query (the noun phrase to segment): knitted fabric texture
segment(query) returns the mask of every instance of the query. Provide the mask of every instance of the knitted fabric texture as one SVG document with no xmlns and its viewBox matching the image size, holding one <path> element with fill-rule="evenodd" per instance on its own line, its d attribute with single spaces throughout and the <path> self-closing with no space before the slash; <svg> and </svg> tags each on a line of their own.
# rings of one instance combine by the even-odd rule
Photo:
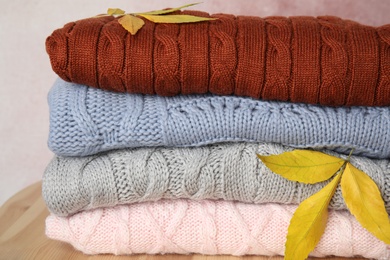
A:
<svg viewBox="0 0 390 260">
<path fill-rule="evenodd" d="M 51 215 L 46 219 L 46 234 L 50 238 L 70 243 L 77 249 L 87 254 L 99 254 L 108 253 L 120 255 L 125 254 L 149 254 L 172 253 L 184 254 L 193 253 L 212 255 L 220 254 L 243 255 L 264 255 L 269 256 L 284 255 L 285 239 L 289 222 L 296 207 L 289 205 L 268 204 L 260 205 L 221 201 L 164 200 L 156 202 L 148 202 L 110 208 L 105 208 L 82 212 L 67 218 L 63 218 Z M 378 259 L 389 259 L 390 250 L 383 242 L 378 240 L 367 231 L 346 211 L 335 211 L 331 209 L 325 231 L 320 241 L 310 256 L 323 257 L 332 255 L 346 257 L 360 256 Z"/>
<path fill-rule="evenodd" d="M 210 16 L 218 19 L 214 21 L 188 24 L 156 24 L 146 20 L 143 28 L 133 37 L 113 17 L 91 18 L 69 23 L 62 28 L 54 31 L 47 39 L 46 46 L 53 70 L 65 80 L 100 88 L 122 92 L 165 95 L 170 96 L 180 94 L 203 94 L 209 92 L 213 94 L 247 96 L 258 99 L 287 101 L 335 106 L 390 106 L 390 24 L 375 28 L 335 17 L 271 17 L 263 18 L 217 14 Z M 184 13 L 210 17 L 207 13 L 186 10 Z"/>
<path fill-rule="evenodd" d="M 86 156 L 113 149 L 149 146 L 197 146 L 226 141 L 273 142 L 296 147 L 327 148 L 347 154 L 355 147 L 354 154 L 375 158 L 390 158 L 390 107 L 327 107 L 297 103 L 254 100 L 250 98 L 229 96 L 193 95 L 170 97 L 162 97 L 154 95 L 140 95 L 109 92 L 71 83 L 58 79 L 49 93 L 50 123 L 49 147 L 55 154 L 67 156 Z"/>
<path fill-rule="evenodd" d="M 329 182 L 310 185 L 289 181 L 278 175 L 273 173 L 257 158 L 256 153 L 264 155 L 277 154 L 290 150 L 280 145 L 270 144 L 238 143 L 228 143 L 191 148 L 137 148 L 111 151 L 98 156 L 80 157 L 55 157 L 46 169 L 43 179 L 42 193 L 49 210 L 56 215 L 65 216 L 79 211 L 102 207 L 139 202 L 157 200 L 164 198 L 169 199 L 187 198 L 195 200 L 210 199 L 233 200 L 260 204 L 270 202 L 290 204 L 297 204 L 318 191 Z M 388 160 L 373 160 L 363 157 L 351 156 L 351 163 L 368 174 L 379 186 L 388 212 L 390 212 L 390 164 Z M 341 193 L 338 188 L 330 204 L 330 208 L 339 209 L 346 209 Z M 336 156 L 341 155 L 330 153 Z"/>
</svg>

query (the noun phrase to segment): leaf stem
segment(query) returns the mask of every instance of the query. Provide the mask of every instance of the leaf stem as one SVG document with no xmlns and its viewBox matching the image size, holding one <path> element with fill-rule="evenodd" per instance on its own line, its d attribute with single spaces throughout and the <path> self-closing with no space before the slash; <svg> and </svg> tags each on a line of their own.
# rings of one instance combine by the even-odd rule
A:
<svg viewBox="0 0 390 260">
<path fill-rule="evenodd" d="M 350 160 L 350 158 L 355 148 L 352 148 L 349 154 L 347 159 L 346 160 L 348 163 Z"/>
</svg>

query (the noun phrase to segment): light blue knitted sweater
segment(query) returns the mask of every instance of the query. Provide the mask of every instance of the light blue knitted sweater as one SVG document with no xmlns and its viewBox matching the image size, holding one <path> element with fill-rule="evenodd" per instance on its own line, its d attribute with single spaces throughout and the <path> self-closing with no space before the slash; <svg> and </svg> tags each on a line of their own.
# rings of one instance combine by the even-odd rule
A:
<svg viewBox="0 0 390 260">
<path fill-rule="evenodd" d="M 375 158 L 390 158 L 390 107 L 364 107 L 336 108 L 294 103 L 262 101 L 244 97 L 201 95 L 166 97 L 115 93 L 66 82 L 58 78 L 48 96 L 50 111 L 50 132 L 48 144 L 51 150 L 58 155 L 71 156 L 81 156 L 90 155 L 109 150 L 129 147 L 158 146 L 196 146 L 227 141 L 272 142 L 294 147 L 327 148 L 342 153 L 348 153 L 351 148 L 355 148 L 354 154 Z"/>
</svg>

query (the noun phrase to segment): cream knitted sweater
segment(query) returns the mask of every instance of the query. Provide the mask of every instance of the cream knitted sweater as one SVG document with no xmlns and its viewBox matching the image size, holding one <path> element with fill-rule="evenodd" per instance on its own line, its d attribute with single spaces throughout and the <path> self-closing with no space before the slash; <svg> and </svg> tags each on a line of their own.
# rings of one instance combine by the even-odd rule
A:
<svg viewBox="0 0 390 260">
<path fill-rule="evenodd" d="M 145 253 L 149 254 L 168 253 L 176 253 L 180 254 L 197 253 L 201 254 L 266 255 L 270 256 L 283 254 L 288 225 L 296 206 L 290 205 L 268 204 L 260 205 L 226 201 L 212 201 L 208 200 L 198 201 L 181 199 L 179 200 L 164 200 L 126 205 L 81 212 L 66 218 L 50 215 L 46 221 L 46 234 L 50 238 L 70 243 L 76 248 L 87 254 L 101 254 L 105 253 L 120 254 L 134 254 Z M 315 250 L 310 255 L 320 257 L 333 255 L 347 257 L 360 256 L 371 258 L 387 260 L 390 256 L 390 248 L 376 238 L 367 231 L 346 211 L 331 210 L 325 231 Z"/>
</svg>

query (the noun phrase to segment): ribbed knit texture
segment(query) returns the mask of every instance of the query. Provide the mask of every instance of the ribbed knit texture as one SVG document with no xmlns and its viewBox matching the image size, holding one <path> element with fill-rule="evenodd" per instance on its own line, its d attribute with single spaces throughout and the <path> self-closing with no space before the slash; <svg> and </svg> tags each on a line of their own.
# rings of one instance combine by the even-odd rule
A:
<svg viewBox="0 0 390 260">
<path fill-rule="evenodd" d="M 46 221 L 46 234 L 50 238 L 70 243 L 77 249 L 87 254 L 97 254 L 110 253 L 119 255 L 126 254 L 138 254 L 145 253 L 149 254 L 172 253 L 184 254 L 195 253 L 211 255 L 220 254 L 245 255 L 264 255 L 268 256 L 283 255 L 286 234 L 289 222 L 296 207 L 289 205 L 268 204 L 260 205 L 221 201 L 163 200 L 156 202 L 149 202 L 111 208 L 97 209 L 76 214 L 68 218 L 63 218 L 50 215 Z M 311 256 L 323 257 L 332 255 L 347 257 L 359 256 L 384 260 L 390 258 L 390 248 L 369 233 L 346 211 L 330 211 L 326 229 L 320 241 Z"/>
<path fill-rule="evenodd" d="M 355 147 L 354 154 L 375 158 L 390 158 L 390 107 L 326 107 L 297 103 L 262 101 L 249 98 L 229 96 L 193 95 L 170 97 L 163 97 L 152 95 L 133 95 L 100 90 L 66 82 L 58 78 L 49 94 L 50 118 L 50 134 L 48 143 L 51 150 L 59 155 L 70 156 L 81 156 L 94 154 L 113 149 L 150 146 L 198 146 L 226 141 L 273 142 L 296 147 L 328 148 L 339 152 L 348 154 Z"/>
<path fill-rule="evenodd" d="M 65 216 L 83 210 L 95 208 L 162 199 L 170 199 L 187 198 L 196 200 L 209 199 L 216 199 L 233 200 L 260 204 L 270 202 L 289 204 L 297 204 L 318 191 L 329 182 L 312 185 L 289 181 L 278 175 L 273 173 L 257 158 L 256 153 L 264 155 L 277 154 L 290 150 L 280 145 L 270 144 L 230 143 L 228 144 L 218 144 L 193 148 L 142 148 L 117 150 L 101 154 L 97 156 L 81 157 L 55 157 L 47 167 L 43 180 L 42 191 L 43 197 L 50 211 L 56 215 Z M 368 174 L 379 186 L 388 212 L 390 212 L 390 162 L 386 160 L 373 160 L 363 157 L 351 156 L 351 163 Z M 335 194 L 330 204 L 330 208 L 339 209 L 346 208 L 339 188 Z M 330 153 L 336 156 L 341 155 Z"/>
<path fill-rule="evenodd" d="M 180 94 L 203 94 L 209 92 L 214 94 L 248 96 L 257 99 L 277 100 L 334 106 L 390 106 L 390 24 L 376 28 L 331 16 L 317 17 L 271 17 L 263 18 L 218 14 L 210 16 L 218 19 L 214 21 L 189 24 L 155 24 L 147 20 L 144 25 L 135 36 L 130 35 L 113 17 L 91 18 L 68 23 L 63 28 L 56 30 L 47 38 L 46 47 L 54 71 L 65 80 L 100 88 L 122 92 L 165 95 L 170 96 Z M 185 11 L 184 13 L 210 17 L 207 13 L 194 11 Z"/>
</svg>

